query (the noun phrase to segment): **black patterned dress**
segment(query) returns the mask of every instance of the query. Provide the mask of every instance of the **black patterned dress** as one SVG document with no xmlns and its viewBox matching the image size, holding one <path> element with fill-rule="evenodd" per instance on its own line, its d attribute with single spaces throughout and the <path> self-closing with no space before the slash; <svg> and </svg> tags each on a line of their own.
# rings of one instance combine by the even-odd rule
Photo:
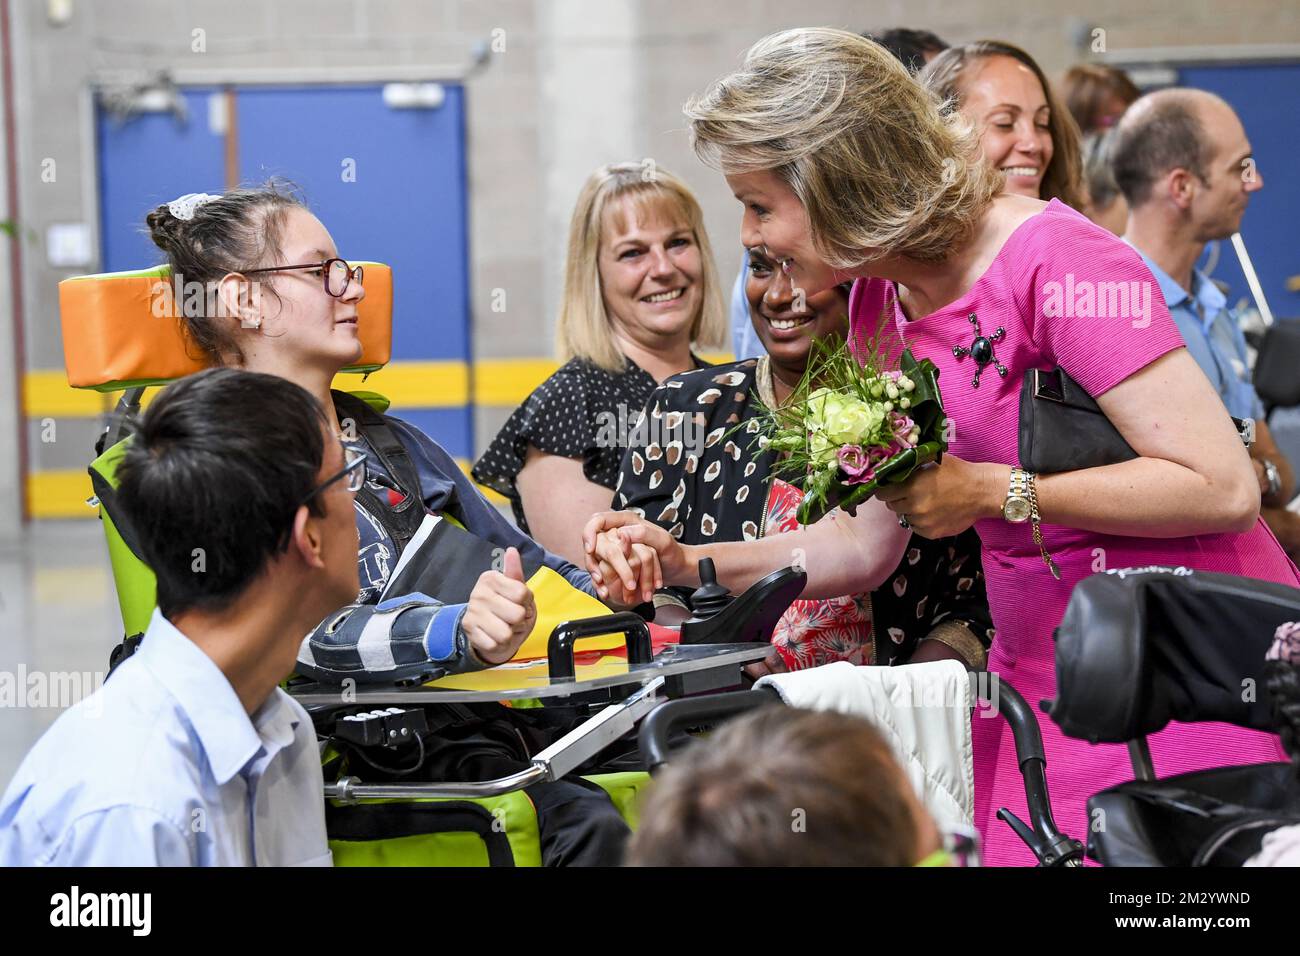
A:
<svg viewBox="0 0 1300 956">
<path fill-rule="evenodd" d="M 481 485 L 493 489 L 510 500 L 518 528 L 530 534 L 516 482 L 530 444 L 543 453 L 582 460 L 584 475 L 590 482 L 613 489 L 632 428 L 657 384 L 654 378 L 628 358 L 622 372 L 613 372 L 582 359 L 571 359 L 534 390 L 511 416 L 473 467 L 471 476 Z M 691 356 L 697 367 L 706 365 L 697 356 Z"/>
<path fill-rule="evenodd" d="M 631 510 L 664 528 L 685 544 L 748 540 L 793 528 L 799 493 L 788 494 L 771 475 L 777 459 L 771 451 L 759 448 L 759 402 L 774 403 L 767 357 L 687 372 L 669 378 L 652 392 L 634 434 L 642 438 L 625 453 L 615 488 L 615 508 Z M 922 639 L 937 639 L 954 648 L 972 667 L 981 668 L 994 635 L 986 596 L 977 534 L 971 529 L 951 538 L 928 540 L 915 534 L 900 564 L 885 583 L 869 595 L 845 596 L 830 608 L 818 608 L 828 602 L 799 601 L 782 621 L 773 642 L 791 670 L 844 659 L 857 663 L 899 664 L 907 662 Z M 834 626 L 821 626 L 816 615 L 835 615 Z"/>
</svg>

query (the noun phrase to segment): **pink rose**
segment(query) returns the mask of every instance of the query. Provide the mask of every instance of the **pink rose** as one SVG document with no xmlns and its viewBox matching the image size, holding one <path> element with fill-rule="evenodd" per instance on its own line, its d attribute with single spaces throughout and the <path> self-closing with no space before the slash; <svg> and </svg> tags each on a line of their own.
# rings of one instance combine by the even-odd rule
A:
<svg viewBox="0 0 1300 956">
<path fill-rule="evenodd" d="M 895 412 L 891 416 L 892 431 L 895 442 L 905 448 L 911 448 L 912 444 L 909 437 L 911 431 L 916 427 L 914 422 L 909 416 Z"/>
<path fill-rule="evenodd" d="M 876 447 L 872 448 L 869 454 L 869 460 L 872 472 L 902 450 L 896 443 L 892 443 L 888 448 L 882 448 Z"/>
<path fill-rule="evenodd" d="M 845 485 L 853 485 L 867 483 L 875 479 L 875 466 L 882 460 L 879 455 L 879 449 L 864 450 L 859 446 L 854 445 L 842 447 L 839 451 L 839 464 L 842 471 L 848 476 L 845 480 Z"/>
<path fill-rule="evenodd" d="M 870 466 L 867 453 L 858 445 L 848 445 L 840 448 L 837 454 L 840 469 L 851 478 L 858 479 Z"/>
</svg>

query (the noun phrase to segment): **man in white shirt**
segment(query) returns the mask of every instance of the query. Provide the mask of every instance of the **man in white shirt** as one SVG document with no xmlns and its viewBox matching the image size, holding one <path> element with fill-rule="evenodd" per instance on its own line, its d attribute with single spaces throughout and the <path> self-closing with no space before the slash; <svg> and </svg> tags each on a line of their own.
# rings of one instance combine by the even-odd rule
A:
<svg viewBox="0 0 1300 956">
<path fill-rule="evenodd" d="M 352 601 L 359 589 L 353 497 L 365 457 L 342 445 L 313 396 L 279 376 L 216 368 L 189 377 L 167 388 L 147 410 L 118 469 L 120 510 L 157 581 L 158 607 L 137 652 L 122 663 L 100 690 L 63 714 L 30 751 L 0 802 L 0 865 L 328 865 L 319 753 L 312 724 L 304 709 L 276 685 L 292 672 L 301 639 L 326 615 Z"/>
</svg>

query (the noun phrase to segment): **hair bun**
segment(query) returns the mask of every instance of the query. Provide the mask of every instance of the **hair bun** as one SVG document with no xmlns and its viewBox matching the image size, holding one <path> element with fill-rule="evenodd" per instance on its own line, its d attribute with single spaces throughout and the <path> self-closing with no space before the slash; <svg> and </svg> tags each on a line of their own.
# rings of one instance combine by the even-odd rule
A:
<svg viewBox="0 0 1300 956">
<path fill-rule="evenodd" d="M 145 222 L 150 232 L 150 238 L 155 244 L 166 252 L 170 252 L 171 246 L 174 240 L 174 232 L 178 221 L 165 203 L 146 214 Z"/>
</svg>

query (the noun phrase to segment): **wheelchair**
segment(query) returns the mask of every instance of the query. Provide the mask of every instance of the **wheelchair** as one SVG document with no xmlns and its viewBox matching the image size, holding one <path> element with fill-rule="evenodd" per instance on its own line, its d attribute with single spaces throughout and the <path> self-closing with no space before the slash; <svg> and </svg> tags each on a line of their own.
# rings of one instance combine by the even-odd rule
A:
<svg viewBox="0 0 1300 956">
<path fill-rule="evenodd" d="M 485 671 L 390 685 L 334 686 L 295 677 L 285 687 L 311 715 L 322 750 L 327 831 L 336 865 L 541 865 L 537 816 L 524 788 L 579 773 L 603 790 L 631 828 L 636 826 L 636 798 L 649 780 L 627 746 L 636 722 L 665 699 L 742 685 L 741 667 L 764 658 L 776 622 L 804 588 L 804 572 L 787 568 L 771 574 L 734 599 L 713 583 L 706 608 L 675 630 L 655 627 L 635 613 L 600 614 L 555 622 L 540 616 L 538 629 L 511 663 Z M 146 270 L 69 279 L 60 284 L 60 309 L 69 384 L 77 388 L 124 392 L 97 446 L 89 472 L 106 538 L 124 626 L 124 639 L 110 663 L 113 667 L 138 644 L 155 606 L 154 577 L 138 556 L 129 527 L 115 519 L 115 474 L 129 420 L 139 412 L 145 391 L 201 369 L 187 352 L 178 322 L 153 315 L 153 305 L 171 277 L 166 266 Z M 528 768 L 501 778 L 474 782 L 412 781 L 400 762 L 437 735 L 441 716 L 453 708 L 504 704 L 561 717 L 567 730 L 531 757 Z M 367 295 L 359 306 L 360 360 L 344 371 L 366 375 L 383 367 L 390 359 L 392 276 L 386 265 L 365 262 Z M 379 412 L 389 402 L 375 392 L 353 391 Z M 622 760 L 602 757 L 622 740 Z M 706 585 L 715 581 L 711 563 L 700 569 Z M 583 606 L 604 610 L 593 598 Z"/>
<path fill-rule="evenodd" d="M 1300 823 L 1300 780 L 1293 762 L 1230 766 L 1158 778 L 1146 737 L 1172 722 L 1226 722 L 1248 729 L 1276 732 L 1273 704 L 1262 677 L 1265 656 L 1278 625 L 1300 619 L 1300 589 L 1255 579 L 1178 568 L 1093 575 L 1077 585 L 1056 636 L 1057 697 L 1042 707 L 1067 735 L 1093 742 L 1125 743 L 1128 747 L 1135 779 L 1096 794 L 1088 799 L 1089 820 L 1102 822 L 1088 833 L 1087 856 L 1107 866 L 1238 866 L 1259 851 L 1264 836 L 1275 829 Z"/>
<path fill-rule="evenodd" d="M 997 815 L 1012 828 L 1044 867 L 1071 867 L 1080 866 L 1085 847 L 1059 829 L 1054 819 L 1045 772 L 1047 762 L 1039 724 L 1025 699 L 1006 682 L 979 679 L 974 682 L 979 700 L 997 707 L 998 714 L 1011 728 L 1020 769 L 1024 783 L 1029 822 L 1024 822 L 1005 807 Z M 785 704 L 771 686 L 756 689 L 668 701 L 654 709 L 641 724 L 637 740 L 651 774 L 670 762 L 674 741 L 681 742 L 683 731 L 709 727 L 759 707 Z"/>
<path fill-rule="evenodd" d="M 1300 619 L 1300 589 L 1255 579 L 1182 569 L 1135 569 L 1094 575 L 1077 584 L 1056 635 L 1057 695 L 1038 705 L 1068 735 L 1094 743 L 1127 744 L 1135 779 L 1094 794 L 1088 801 L 1088 820 L 1105 822 L 1090 829 L 1086 845 L 1061 832 L 1055 824 L 1045 775 L 1046 759 L 1037 717 L 1024 698 L 1005 682 L 998 682 L 997 708 L 1012 730 L 1030 817 L 1028 825 L 1004 808 L 997 813 L 1046 867 L 1081 866 L 1084 855 L 1105 866 L 1239 866 L 1259 851 L 1264 836 L 1275 829 L 1300 824 L 1300 777 L 1293 762 L 1229 766 L 1158 779 L 1146 738 L 1172 722 L 1228 722 L 1245 728 L 1276 732 L 1273 704 L 1261 678 L 1265 656 L 1278 625 Z M 671 742 L 685 729 L 711 726 L 752 709 L 782 702 L 772 690 L 761 689 L 665 702 L 647 716 L 639 731 L 640 746 L 653 773 L 672 758 Z M 985 701 L 992 682 L 976 681 Z M 1231 622 L 1232 640 L 1225 640 L 1225 622 Z"/>
</svg>

